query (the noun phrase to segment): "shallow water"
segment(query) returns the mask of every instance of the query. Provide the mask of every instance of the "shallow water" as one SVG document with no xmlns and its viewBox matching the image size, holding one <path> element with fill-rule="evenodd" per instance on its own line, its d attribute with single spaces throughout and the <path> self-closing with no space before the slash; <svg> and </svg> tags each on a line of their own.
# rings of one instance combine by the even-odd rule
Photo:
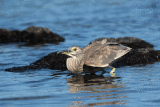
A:
<svg viewBox="0 0 160 107">
<path fill-rule="evenodd" d="M 81 47 L 85 46 L 91 41 L 100 37 L 113 37 L 115 38 L 127 36 L 132 37 L 137 37 L 155 45 L 154 49 L 160 50 L 160 16 L 159 12 L 160 4 L 158 1 L 149 0 L 141 1 L 137 0 L 131 1 L 125 0 L 121 1 L 117 0 L 111 1 L 88 0 L 88 1 L 83 0 L 79 1 L 73 0 L 53 0 L 43 0 L 29 1 L 13 0 L 9 2 L 5 0 L 0 0 L 0 28 L 15 30 L 16 29 L 23 30 L 30 26 L 37 26 L 49 28 L 50 30 L 63 36 L 66 40 L 58 45 L 51 44 L 39 45 L 31 47 L 20 46 L 20 44 L 0 44 L 0 106 L 6 106 L 18 107 L 25 106 L 39 107 L 50 106 L 61 106 L 65 107 L 80 106 L 117 106 L 121 105 L 126 107 L 131 106 L 139 106 L 143 107 L 150 106 L 160 106 L 160 71 L 160 63 L 158 62 L 141 67 L 133 66 L 126 66 L 116 69 L 116 76 L 113 77 L 107 73 L 101 75 L 101 72 L 97 72 L 96 75 L 83 74 L 81 75 L 72 75 L 67 71 L 51 70 L 49 69 L 33 70 L 17 73 L 4 71 L 5 68 L 27 65 L 35 61 L 52 52 L 63 50 L 73 45 L 78 45 Z M 108 67 L 105 71 L 111 71 Z"/>
</svg>

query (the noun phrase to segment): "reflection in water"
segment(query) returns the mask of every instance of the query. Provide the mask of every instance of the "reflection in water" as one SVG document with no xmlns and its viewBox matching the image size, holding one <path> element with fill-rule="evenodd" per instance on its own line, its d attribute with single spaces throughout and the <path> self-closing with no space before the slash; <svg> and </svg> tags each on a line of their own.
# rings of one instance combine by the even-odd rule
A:
<svg viewBox="0 0 160 107">
<path fill-rule="evenodd" d="M 94 97 L 94 101 L 90 101 L 96 103 L 88 103 L 83 106 L 90 106 L 105 105 L 109 105 L 114 104 L 121 105 L 125 104 L 126 101 L 121 100 L 119 99 L 127 97 L 122 94 L 116 92 L 121 91 L 121 88 L 124 86 L 118 85 L 115 82 L 115 80 L 121 78 L 119 77 L 105 77 L 102 75 L 91 74 L 87 74 L 85 75 L 73 75 L 72 78 L 67 79 L 68 83 L 66 84 L 69 85 L 69 89 L 70 93 L 82 93 L 84 96 L 77 97 L 76 99 L 85 99 L 84 101 L 76 101 L 70 106 L 75 105 L 83 105 L 81 104 L 85 103 L 86 99 L 92 100 L 93 100 Z M 90 94 L 89 95 L 89 96 L 86 95 Z"/>
</svg>

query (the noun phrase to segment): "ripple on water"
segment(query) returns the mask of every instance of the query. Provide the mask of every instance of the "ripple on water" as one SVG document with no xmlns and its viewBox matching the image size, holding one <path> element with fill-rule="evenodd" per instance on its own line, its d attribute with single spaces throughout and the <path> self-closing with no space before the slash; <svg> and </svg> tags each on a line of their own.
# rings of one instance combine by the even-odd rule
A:
<svg viewBox="0 0 160 107">
<path fill-rule="evenodd" d="M 5 72 L 4 69 L 16 66 L 23 66 L 31 63 L 52 52 L 64 50 L 73 45 L 78 45 L 82 47 L 86 46 L 91 41 L 100 37 L 112 37 L 116 38 L 120 37 L 129 36 L 137 37 L 153 44 L 158 51 L 160 48 L 159 41 L 160 39 L 159 34 L 160 28 L 159 24 L 160 20 L 159 15 L 160 2 L 151 0 L 143 1 L 131 1 L 125 0 L 121 1 L 117 0 L 111 1 L 84 1 L 86 0 L 76 1 L 55 0 L 53 1 L 49 0 L 33 1 L 24 1 L 18 0 L 9 2 L 1 0 L 0 13 L 0 28 L 15 30 L 13 29 L 23 30 L 30 26 L 37 26 L 49 28 L 50 30 L 63 36 L 67 40 L 58 45 L 48 44 L 42 46 L 40 45 L 31 47 L 19 46 L 21 44 L 0 44 L 0 106 L 14 106 L 18 107 L 25 106 L 88 106 L 105 106 L 109 105 L 114 106 L 122 105 L 127 107 L 130 106 L 160 106 L 159 88 L 160 76 L 159 70 L 160 64 L 159 62 L 144 66 L 127 66 L 116 69 L 116 76 L 114 77 L 107 73 L 100 75 L 100 73 L 93 75 L 84 74 L 80 75 L 73 75 L 66 71 L 62 71 L 46 69 L 32 70 L 18 73 L 10 72 Z"/>
</svg>

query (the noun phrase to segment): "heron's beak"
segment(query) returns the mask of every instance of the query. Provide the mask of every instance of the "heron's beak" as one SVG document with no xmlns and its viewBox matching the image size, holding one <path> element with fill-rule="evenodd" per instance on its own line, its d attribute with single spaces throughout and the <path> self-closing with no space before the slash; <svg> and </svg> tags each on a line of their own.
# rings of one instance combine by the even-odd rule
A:
<svg viewBox="0 0 160 107">
<path fill-rule="evenodd" d="M 61 50 L 63 51 L 58 51 L 57 54 L 62 54 L 64 52 L 69 52 L 66 50 Z"/>
<path fill-rule="evenodd" d="M 73 51 L 75 50 L 71 49 L 68 51 L 75 52 Z"/>
<path fill-rule="evenodd" d="M 71 52 L 63 52 L 60 54 L 66 54 L 67 55 Z"/>
<path fill-rule="evenodd" d="M 72 55 L 70 53 L 74 50 L 64 50 L 64 52 L 63 50 L 61 54 L 64 54 L 70 56 Z"/>
</svg>

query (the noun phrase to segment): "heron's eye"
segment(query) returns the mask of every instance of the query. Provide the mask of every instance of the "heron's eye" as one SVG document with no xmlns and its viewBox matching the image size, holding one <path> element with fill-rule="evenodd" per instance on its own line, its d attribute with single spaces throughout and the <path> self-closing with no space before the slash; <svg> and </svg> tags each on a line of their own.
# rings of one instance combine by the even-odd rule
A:
<svg viewBox="0 0 160 107">
<path fill-rule="evenodd" d="M 74 48 L 74 51 L 78 50 L 76 49 L 78 48 Z"/>
</svg>

